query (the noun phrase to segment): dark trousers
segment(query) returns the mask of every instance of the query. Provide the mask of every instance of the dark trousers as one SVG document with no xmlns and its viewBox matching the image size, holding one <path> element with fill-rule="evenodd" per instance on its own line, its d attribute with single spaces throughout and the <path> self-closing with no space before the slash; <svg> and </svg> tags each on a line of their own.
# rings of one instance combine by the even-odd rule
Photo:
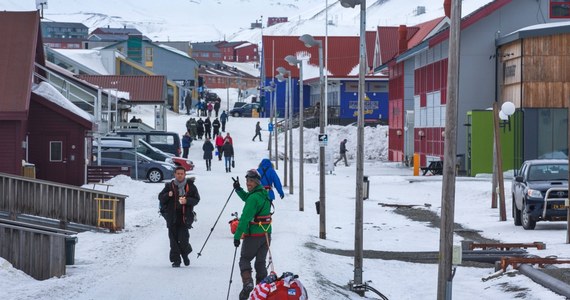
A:
<svg viewBox="0 0 570 300">
<path fill-rule="evenodd" d="M 205 128 L 205 138 L 210 138 L 211 140 L 211 129 L 209 128 Z"/>
<path fill-rule="evenodd" d="M 343 159 L 344 159 L 345 166 L 348 166 L 346 155 L 346 153 L 341 153 L 339 158 L 334 162 L 335 167 L 337 163 Z"/>
<path fill-rule="evenodd" d="M 225 132 L 225 126 L 226 122 L 221 122 L 222 133 L 223 132 Z"/>
<path fill-rule="evenodd" d="M 211 170 L 211 159 L 207 159 L 205 160 L 206 162 L 207 169 L 208 171 Z"/>
<path fill-rule="evenodd" d="M 218 159 L 221 160 L 222 156 L 222 146 L 217 146 L 218 154 Z"/>
<path fill-rule="evenodd" d="M 178 222 L 168 228 L 168 232 L 170 243 L 170 252 L 169 256 L 171 262 L 176 263 L 181 263 L 181 255 L 184 256 L 188 255 L 192 250 L 192 249 L 189 243 L 189 231 L 185 224 L 179 224 Z"/>
<path fill-rule="evenodd" d="M 264 279 L 267 275 L 266 262 L 266 257 L 269 249 L 266 238 L 265 236 L 246 236 L 243 240 L 240 257 L 239 264 L 240 269 L 241 273 L 252 270 L 251 262 L 255 257 L 254 269 L 255 267 L 256 276 L 255 276 L 257 283 Z M 268 234 L 269 241 L 271 240 L 271 236 Z"/>
<path fill-rule="evenodd" d="M 252 141 L 256 140 L 254 139 L 259 136 L 259 140 L 262 141 L 261 138 L 261 132 L 256 132 L 256 133 L 252 140 Z"/>
<path fill-rule="evenodd" d="M 184 158 L 188 158 L 189 148 L 190 147 L 183 147 L 183 153 L 182 157 Z"/>
<path fill-rule="evenodd" d="M 213 136 L 214 138 L 221 133 L 219 133 L 219 128 L 214 128 L 213 131 Z"/>
</svg>

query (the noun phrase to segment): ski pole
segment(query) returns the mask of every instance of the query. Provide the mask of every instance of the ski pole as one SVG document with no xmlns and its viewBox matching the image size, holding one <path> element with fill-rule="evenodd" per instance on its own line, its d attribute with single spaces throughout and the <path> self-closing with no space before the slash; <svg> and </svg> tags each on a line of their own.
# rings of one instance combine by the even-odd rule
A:
<svg viewBox="0 0 570 300">
<path fill-rule="evenodd" d="M 226 300 L 230 299 L 229 298 L 230 290 L 232 282 L 233 275 L 235 263 L 236 256 L 238 247 L 235 247 L 235 250 L 233 258 L 232 267 L 230 277 L 228 289 L 227 296 Z"/>
<path fill-rule="evenodd" d="M 197 255 L 197 257 L 198 259 L 201 255 L 201 253 L 210 237 L 217 223 L 229 201 L 235 190 L 236 189 L 232 189 L 232 191 L 229 196 L 224 205 L 219 215 L 214 224 L 210 230 L 210 232 L 207 237 L 202 247 Z"/>
</svg>

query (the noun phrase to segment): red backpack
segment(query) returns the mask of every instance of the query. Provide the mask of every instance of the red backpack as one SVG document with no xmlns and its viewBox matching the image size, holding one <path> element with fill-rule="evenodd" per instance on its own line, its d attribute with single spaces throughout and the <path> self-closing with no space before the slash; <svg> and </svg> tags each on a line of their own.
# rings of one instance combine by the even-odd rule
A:
<svg viewBox="0 0 570 300">
<path fill-rule="evenodd" d="M 298 278 L 298 276 L 288 272 L 285 272 L 280 278 L 276 278 L 274 272 L 255 287 L 250 296 L 250 300 L 307 300 L 308 296 L 306 290 Z"/>
</svg>

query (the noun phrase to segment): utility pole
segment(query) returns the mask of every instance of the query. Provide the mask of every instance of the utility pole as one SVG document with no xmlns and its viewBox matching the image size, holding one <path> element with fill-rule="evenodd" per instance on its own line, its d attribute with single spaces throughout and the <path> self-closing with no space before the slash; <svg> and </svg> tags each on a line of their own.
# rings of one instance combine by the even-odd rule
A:
<svg viewBox="0 0 570 300">
<path fill-rule="evenodd" d="M 277 120 L 278 120 L 276 103 L 277 85 L 275 85 L 275 89 L 273 95 L 273 100 L 272 98 L 273 104 L 274 125 L 275 150 L 275 169 L 277 170 L 279 169 L 279 165 L 278 144 L 278 131 Z"/>
<path fill-rule="evenodd" d="M 291 71 L 289 74 L 289 121 L 288 119 L 289 125 L 289 160 L 290 158 L 289 165 L 289 194 L 294 194 L 294 190 L 293 169 L 293 117 L 294 108 L 293 101 L 292 84 Z"/>
<path fill-rule="evenodd" d="M 288 132 L 289 128 L 288 119 L 288 111 L 289 89 L 289 81 L 286 81 L 286 88 L 284 104 L 284 117 L 283 122 L 285 131 L 284 132 L 284 166 L 283 171 L 284 169 L 284 174 L 283 187 L 287 187 L 288 185 L 288 166 L 287 168 L 288 160 Z"/>
<path fill-rule="evenodd" d="M 457 129 L 457 110 L 459 81 L 460 35 L 461 7 L 462 1 L 451 1 L 451 11 L 450 15 L 451 19 L 449 39 L 447 99 L 446 110 L 446 120 L 444 152 L 444 166 L 443 171 L 440 237 L 438 277 L 437 300 L 451 299 L 452 289 L 452 262 L 454 223 L 455 195 L 455 186 L 456 176 L 455 171 L 456 151 Z"/>
<path fill-rule="evenodd" d="M 500 139 L 499 120 L 499 112 L 500 110 L 498 102 L 494 102 L 493 105 L 494 141 L 495 147 L 494 152 L 496 156 L 495 159 L 495 168 L 496 176 L 494 176 L 497 181 L 499 189 L 499 203 L 500 217 L 500 221 L 506 221 L 506 211 L 504 187 L 504 181 L 502 163 L 502 155 Z M 492 193 L 497 193 L 494 189 Z M 494 185 L 496 188 L 496 183 Z"/>
</svg>

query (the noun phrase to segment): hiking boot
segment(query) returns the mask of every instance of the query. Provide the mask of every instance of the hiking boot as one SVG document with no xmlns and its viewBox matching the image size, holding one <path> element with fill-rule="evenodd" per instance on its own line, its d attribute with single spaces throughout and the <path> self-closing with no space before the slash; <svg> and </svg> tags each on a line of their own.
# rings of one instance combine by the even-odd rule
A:
<svg viewBox="0 0 570 300">
<path fill-rule="evenodd" d="M 188 255 L 184 255 L 186 256 L 183 256 L 183 261 L 185 266 L 189 266 L 190 265 L 190 261 Z"/>
<path fill-rule="evenodd" d="M 177 268 L 180 267 L 180 262 L 173 262 L 172 265 L 173 268 Z"/>
<path fill-rule="evenodd" d="M 250 283 L 245 284 L 240 292 L 239 297 L 240 300 L 245 300 L 249 299 L 250 294 L 254 287 L 253 284 L 253 282 L 248 282 Z"/>
</svg>

